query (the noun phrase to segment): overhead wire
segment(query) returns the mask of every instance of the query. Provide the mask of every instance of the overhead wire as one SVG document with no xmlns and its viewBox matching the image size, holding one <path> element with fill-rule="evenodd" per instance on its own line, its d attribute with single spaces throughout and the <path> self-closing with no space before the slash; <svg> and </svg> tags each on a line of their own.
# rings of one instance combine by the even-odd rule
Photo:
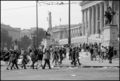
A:
<svg viewBox="0 0 120 81">
<path fill-rule="evenodd" d="M 26 6 L 22 7 L 12 8 L 2 9 L 0 9 L 4 11 L 11 10 L 22 9 L 27 8 L 31 8 L 36 6 L 34 5 L 30 6 Z"/>
<path fill-rule="evenodd" d="M 52 3 L 48 2 L 40 1 L 42 2 L 38 2 L 40 7 L 42 5 L 40 4 L 53 5 L 67 5 L 69 3 L 59 2 L 61 3 L 57 2 L 50 2 Z M 37 7 L 35 5 L 31 5 L 29 6 L 25 6 L 16 8 L 12 8 L 2 9 L 0 10 L 5 11 L 15 10 L 27 8 Z M 72 2 L 71 4 L 78 4 L 76 2 Z"/>
</svg>

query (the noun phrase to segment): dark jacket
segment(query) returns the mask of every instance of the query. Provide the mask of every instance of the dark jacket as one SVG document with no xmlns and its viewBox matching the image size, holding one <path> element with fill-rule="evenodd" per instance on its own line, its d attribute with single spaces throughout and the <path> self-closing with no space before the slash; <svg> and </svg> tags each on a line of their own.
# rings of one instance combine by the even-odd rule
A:
<svg viewBox="0 0 120 81">
<path fill-rule="evenodd" d="M 108 52 L 109 59 L 110 58 L 114 57 L 113 56 L 113 48 L 111 46 Z"/>
</svg>

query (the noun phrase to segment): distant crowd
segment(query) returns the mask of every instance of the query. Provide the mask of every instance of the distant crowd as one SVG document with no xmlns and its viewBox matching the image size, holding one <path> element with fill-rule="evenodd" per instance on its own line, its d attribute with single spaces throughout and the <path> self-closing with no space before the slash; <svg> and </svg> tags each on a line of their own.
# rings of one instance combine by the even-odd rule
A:
<svg viewBox="0 0 120 81">
<path fill-rule="evenodd" d="M 109 60 L 109 63 L 113 63 L 112 62 L 113 57 L 117 54 L 117 52 L 112 46 L 106 47 L 105 47 L 100 44 L 95 43 L 93 44 L 89 44 L 83 43 L 85 44 L 81 44 L 78 46 L 72 46 L 68 47 L 64 46 L 57 46 L 45 48 L 43 47 L 39 48 L 27 49 L 28 50 L 22 49 L 14 49 L 4 50 L 0 50 L 1 55 L 0 60 L 2 60 L 6 62 L 7 64 L 7 68 L 5 69 L 10 70 L 14 69 L 18 69 L 22 68 L 25 69 L 29 68 L 26 66 L 30 65 L 28 66 L 32 69 L 37 69 L 41 67 L 43 69 L 45 69 L 46 65 L 47 64 L 49 68 L 50 70 L 51 68 L 51 63 L 55 65 L 53 66 L 57 66 L 62 64 L 64 59 L 66 59 L 68 51 L 66 50 L 69 49 L 69 60 L 71 61 L 71 65 L 75 66 L 78 65 L 82 65 L 80 61 L 80 52 L 84 51 L 85 52 L 89 52 L 91 54 L 90 57 L 91 61 L 96 61 L 103 62 L 105 60 Z M 44 65 L 43 63 L 44 61 Z"/>
</svg>

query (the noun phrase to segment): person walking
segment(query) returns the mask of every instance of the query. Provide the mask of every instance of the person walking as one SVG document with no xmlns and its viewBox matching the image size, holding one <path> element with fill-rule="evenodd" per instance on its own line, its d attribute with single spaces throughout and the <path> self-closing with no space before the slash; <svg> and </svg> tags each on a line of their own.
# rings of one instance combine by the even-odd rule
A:
<svg viewBox="0 0 120 81">
<path fill-rule="evenodd" d="M 37 67 L 39 68 L 41 66 L 42 67 L 43 54 L 43 50 L 42 49 L 38 49 L 38 63 Z"/>
<path fill-rule="evenodd" d="M 27 58 L 27 54 L 26 51 L 23 55 L 23 57 L 22 64 L 24 69 L 28 69 L 26 67 L 27 61 L 28 63 Z"/>
<path fill-rule="evenodd" d="M 55 66 L 58 65 L 59 58 L 58 51 L 55 47 L 53 54 L 53 58 L 52 63 L 56 62 L 55 63 Z"/>
<path fill-rule="evenodd" d="M 92 61 L 93 61 L 94 55 L 93 56 L 94 52 L 93 46 L 90 47 L 90 48 L 91 60 Z"/>
<path fill-rule="evenodd" d="M 81 64 L 79 58 L 79 51 L 80 53 L 78 46 L 75 51 L 76 51 L 76 55 L 75 59 L 76 57 L 76 61 L 80 66 Z"/>
<path fill-rule="evenodd" d="M 110 65 L 112 63 L 113 51 L 113 47 L 110 46 L 109 49 L 108 54 L 108 58 Z"/>
<path fill-rule="evenodd" d="M 71 64 L 75 66 L 76 66 L 78 60 L 76 58 L 77 56 L 77 52 L 76 47 L 74 47 L 72 53 L 72 60 Z"/>
<path fill-rule="evenodd" d="M 51 69 L 50 62 L 50 52 L 47 48 L 45 51 L 44 58 L 45 61 L 43 66 L 42 69 L 45 69 L 46 65 L 46 63 L 49 67 L 49 69 Z"/>
<path fill-rule="evenodd" d="M 10 50 L 8 57 L 9 57 L 8 64 L 6 70 L 9 70 L 11 63 L 12 65 L 13 54 L 13 50 Z"/>
<path fill-rule="evenodd" d="M 17 62 L 18 58 L 17 59 L 18 56 L 16 51 L 14 51 L 11 56 L 11 60 L 12 64 L 11 69 L 12 70 L 14 66 L 18 69 L 19 69 Z"/>
<path fill-rule="evenodd" d="M 61 47 L 59 50 L 59 57 L 60 59 L 59 64 L 62 64 L 63 58 L 63 51 Z"/>
</svg>

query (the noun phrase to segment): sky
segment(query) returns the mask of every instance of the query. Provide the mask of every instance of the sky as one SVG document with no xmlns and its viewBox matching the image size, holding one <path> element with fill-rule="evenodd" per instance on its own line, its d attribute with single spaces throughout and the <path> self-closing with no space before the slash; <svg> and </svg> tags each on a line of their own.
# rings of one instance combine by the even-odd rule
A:
<svg viewBox="0 0 120 81">
<path fill-rule="evenodd" d="M 28 29 L 35 27 L 36 27 L 36 2 L 34 1 L 1 1 L 1 23 L 8 25 L 9 25 L 15 28 Z M 43 1 L 39 1 L 38 4 L 39 8 L 38 9 L 39 13 L 38 11 L 38 20 L 39 28 L 44 28 L 46 31 L 48 27 L 48 20 L 47 22 L 48 12 L 51 11 L 52 15 L 52 26 L 62 25 L 64 24 L 68 24 L 68 6 L 67 4 L 65 5 L 49 5 L 43 4 Z M 71 2 L 75 2 L 78 4 L 71 4 L 71 24 L 77 24 L 82 22 L 82 19 L 81 8 L 78 2 L 79 1 L 73 1 Z M 45 1 L 48 3 L 52 3 L 54 1 Z M 65 3 L 68 3 L 68 1 L 62 1 Z M 61 21 L 60 23 L 60 19 L 61 17 Z M 56 2 L 55 0 L 54 3 Z"/>
</svg>

